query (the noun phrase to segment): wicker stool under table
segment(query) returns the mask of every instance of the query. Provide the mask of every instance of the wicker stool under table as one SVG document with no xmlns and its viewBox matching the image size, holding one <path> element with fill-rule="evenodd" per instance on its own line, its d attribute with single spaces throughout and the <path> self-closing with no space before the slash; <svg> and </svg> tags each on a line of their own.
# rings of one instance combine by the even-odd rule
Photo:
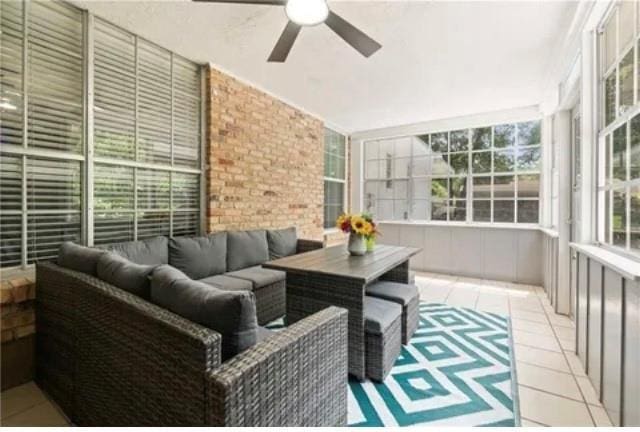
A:
<svg viewBox="0 0 640 432">
<path fill-rule="evenodd" d="M 366 375 L 371 379 L 382 382 L 390 372 L 401 351 L 401 320 L 402 308 L 398 304 L 366 295 L 364 301 L 365 335 L 366 365 Z"/>
<path fill-rule="evenodd" d="M 396 303 L 402 306 L 402 343 L 407 345 L 418 327 L 419 321 L 419 292 L 417 286 L 414 285 L 388 281 L 379 281 L 367 286 L 366 291 L 366 295 L 382 299 Z"/>
</svg>

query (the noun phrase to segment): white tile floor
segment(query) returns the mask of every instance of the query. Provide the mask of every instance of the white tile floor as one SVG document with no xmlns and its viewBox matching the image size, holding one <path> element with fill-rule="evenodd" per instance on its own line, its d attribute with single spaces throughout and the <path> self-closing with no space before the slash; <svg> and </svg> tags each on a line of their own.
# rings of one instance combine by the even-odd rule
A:
<svg viewBox="0 0 640 432">
<path fill-rule="evenodd" d="M 554 313 L 542 289 L 539 287 L 427 273 L 418 273 L 416 279 L 423 301 L 444 303 L 512 316 L 522 422 L 524 427 L 553 426 L 611 426 L 611 423 L 573 350 L 574 344 L 574 324 L 569 318 Z M 0 420 L 1 426 L 59 426 L 68 424 L 67 420 L 32 382 L 1 393 Z"/>
</svg>

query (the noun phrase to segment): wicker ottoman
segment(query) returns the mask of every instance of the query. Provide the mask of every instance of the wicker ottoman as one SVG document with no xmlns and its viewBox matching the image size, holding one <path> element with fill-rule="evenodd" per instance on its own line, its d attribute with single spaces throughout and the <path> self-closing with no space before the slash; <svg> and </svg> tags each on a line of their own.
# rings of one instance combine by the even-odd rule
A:
<svg viewBox="0 0 640 432">
<path fill-rule="evenodd" d="M 402 308 L 396 303 L 365 295 L 364 302 L 365 336 L 365 362 L 366 374 L 370 379 L 382 382 L 390 372 L 401 351 L 401 320 Z"/>
<path fill-rule="evenodd" d="M 406 346 L 417 329 L 419 322 L 419 293 L 418 289 L 415 285 L 411 285 L 388 281 L 378 281 L 366 287 L 366 295 L 382 299 L 396 303 L 402 306 L 402 342 Z"/>
</svg>

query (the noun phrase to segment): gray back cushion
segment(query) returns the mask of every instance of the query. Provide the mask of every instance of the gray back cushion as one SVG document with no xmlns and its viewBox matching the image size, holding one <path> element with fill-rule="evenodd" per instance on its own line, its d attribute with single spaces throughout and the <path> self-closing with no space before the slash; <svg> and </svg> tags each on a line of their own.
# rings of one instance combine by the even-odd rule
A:
<svg viewBox="0 0 640 432">
<path fill-rule="evenodd" d="M 168 264 L 168 237 L 159 236 L 143 240 L 130 242 L 113 244 L 106 247 L 109 250 L 138 264 L 147 265 L 153 265 Z"/>
<path fill-rule="evenodd" d="M 95 276 L 97 273 L 97 264 L 99 259 L 105 252 L 104 250 L 96 249 L 83 246 L 70 242 L 64 242 L 60 247 L 58 253 L 57 264 L 63 267 Z"/>
<path fill-rule="evenodd" d="M 169 264 L 180 270 L 193 279 L 202 279 L 210 276 L 224 273 L 226 269 L 227 233 L 223 232 L 201 237 L 178 237 L 169 239 Z"/>
<path fill-rule="evenodd" d="M 266 234 L 266 230 L 254 230 L 252 231 L 246 231 L 228 232 L 227 243 L 227 271 L 233 271 L 262 264 L 269 260 L 269 252 Z"/>
<path fill-rule="evenodd" d="M 246 291 L 223 291 L 201 282 L 192 280 L 182 272 L 168 265 L 163 265 L 156 268 L 152 273 L 151 286 L 151 298 L 152 302 L 192 321 L 212 329 L 222 335 L 222 359 L 225 360 L 254 345 L 257 340 L 257 323 L 255 298 L 252 292 Z"/>
<path fill-rule="evenodd" d="M 277 259 L 296 254 L 297 248 L 297 235 L 295 226 L 284 229 L 267 231 L 267 236 L 270 259 Z"/>
<path fill-rule="evenodd" d="M 99 278 L 117 287 L 149 300 L 150 290 L 150 274 L 156 266 L 150 265 L 143 265 L 137 264 L 129 260 L 114 253 L 106 252 L 99 259 L 97 265 L 97 274 Z"/>
</svg>

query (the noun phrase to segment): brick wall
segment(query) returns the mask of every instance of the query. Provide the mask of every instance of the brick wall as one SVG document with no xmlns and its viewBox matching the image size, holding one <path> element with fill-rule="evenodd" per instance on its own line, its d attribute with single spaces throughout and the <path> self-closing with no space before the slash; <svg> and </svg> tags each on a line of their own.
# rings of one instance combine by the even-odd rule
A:
<svg viewBox="0 0 640 432">
<path fill-rule="evenodd" d="M 207 227 L 209 232 L 239 229 L 297 227 L 300 238 L 323 239 L 323 165 L 324 127 L 322 121 L 300 111 L 265 93 L 212 68 L 208 72 L 208 147 L 207 151 L 208 215 Z"/>
</svg>

